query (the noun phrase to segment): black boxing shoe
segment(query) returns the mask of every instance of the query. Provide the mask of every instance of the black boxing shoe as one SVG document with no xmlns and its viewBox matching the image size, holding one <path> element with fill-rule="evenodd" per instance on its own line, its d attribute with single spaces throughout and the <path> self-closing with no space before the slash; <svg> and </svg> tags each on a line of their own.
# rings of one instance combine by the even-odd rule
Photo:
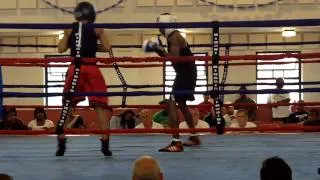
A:
<svg viewBox="0 0 320 180">
<path fill-rule="evenodd" d="M 66 148 L 66 138 L 59 138 L 58 136 L 58 148 L 56 152 L 56 156 L 64 156 L 64 155 Z"/>
<path fill-rule="evenodd" d="M 100 139 L 101 141 L 101 151 L 104 155 L 105 156 L 112 156 L 112 153 L 109 149 L 109 140 L 106 140 Z"/>
</svg>

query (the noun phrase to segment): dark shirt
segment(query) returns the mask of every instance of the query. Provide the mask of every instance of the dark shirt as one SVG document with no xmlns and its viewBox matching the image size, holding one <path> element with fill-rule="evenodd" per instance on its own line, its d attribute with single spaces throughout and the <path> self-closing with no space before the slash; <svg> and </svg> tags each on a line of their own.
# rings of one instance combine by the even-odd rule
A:
<svg viewBox="0 0 320 180">
<path fill-rule="evenodd" d="M 91 23 L 87 23 L 89 24 L 82 24 L 82 37 L 80 53 L 81 57 L 96 57 L 97 47 L 97 43 L 98 39 L 96 35 L 95 30 Z M 68 43 L 69 47 L 71 50 L 71 56 L 74 57 L 76 56 L 76 44 L 77 46 L 76 39 L 76 33 L 78 33 L 79 25 L 79 23 L 73 23 L 72 26 L 72 31 L 70 37 L 69 35 Z"/>
<path fill-rule="evenodd" d="M 293 113 L 292 112 L 288 118 L 288 123 L 298 123 L 302 121 L 306 121 L 308 118 L 308 112 L 307 112 L 303 110 L 304 111 L 297 111 Z"/>
<path fill-rule="evenodd" d="M 29 128 L 20 120 L 18 119 L 14 119 L 16 120 L 9 121 L 5 120 L 0 122 L 0 130 L 28 130 Z"/>
<path fill-rule="evenodd" d="M 245 96 L 246 97 L 241 97 L 239 98 L 234 102 L 235 104 L 240 103 L 245 103 L 255 105 L 253 106 L 237 105 L 234 106 L 235 110 L 244 109 L 248 111 L 248 116 L 250 121 L 254 121 L 256 117 L 256 113 L 257 109 L 256 102 L 250 98 Z"/>
<path fill-rule="evenodd" d="M 172 65 L 177 75 L 178 75 L 185 72 L 194 73 L 196 73 L 196 68 L 195 61 L 186 61 L 182 62 L 172 62 Z M 193 56 L 193 52 L 192 54 L 190 47 L 188 45 L 185 47 L 180 49 L 180 56 Z M 173 31 L 168 37 L 168 50 L 170 53 L 171 42 L 169 40 L 174 33 L 179 31 Z"/>
</svg>

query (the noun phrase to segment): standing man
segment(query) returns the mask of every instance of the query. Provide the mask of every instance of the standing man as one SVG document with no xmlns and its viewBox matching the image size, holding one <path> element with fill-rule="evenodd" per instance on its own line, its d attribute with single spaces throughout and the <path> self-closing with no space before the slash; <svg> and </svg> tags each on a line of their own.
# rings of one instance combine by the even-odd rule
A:
<svg viewBox="0 0 320 180">
<path fill-rule="evenodd" d="M 103 29 L 93 27 L 96 17 L 95 9 L 92 4 L 86 2 L 82 2 L 77 5 L 74 12 L 76 22 L 72 24 L 72 28 L 64 30 L 64 36 L 58 45 L 58 52 L 62 53 L 70 48 L 71 52 L 71 56 L 75 59 L 68 69 L 64 90 L 64 92 L 70 92 L 70 89 L 74 81 L 73 76 L 75 72 L 75 64 L 80 64 L 80 72 L 78 82 L 77 81 L 75 92 L 98 92 L 102 93 L 106 92 L 106 84 L 102 74 L 97 66 L 95 62 L 86 63 L 82 62 L 75 62 L 80 59 L 75 58 L 78 52 L 79 43 L 78 39 L 80 39 L 80 46 L 81 44 L 80 55 L 81 58 L 96 58 L 96 51 L 108 51 L 112 49 L 106 34 Z M 94 108 L 100 123 L 101 130 L 105 130 L 109 129 L 109 121 L 111 114 L 111 109 L 108 108 L 108 100 L 106 97 L 90 96 L 89 98 L 90 106 Z M 55 156 L 63 156 L 66 148 L 66 139 L 64 133 L 58 133 L 58 149 Z M 111 156 L 112 154 L 109 148 L 109 135 L 102 135 L 101 142 L 101 151 L 106 156 Z M 85 97 L 75 96 L 70 98 L 70 107 L 74 107 L 81 101 L 85 100 Z M 102 46 L 98 48 L 98 40 L 101 42 Z M 67 97 L 63 97 L 64 105 Z"/>
<path fill-rule="evenodd" d="M 172 65 L 176 73 L 176 75 L 173 86 L 173 93 L 170 97 L 168 103 L 169 123 L 171 128 L 179 128 L 178 112 L 177 107 L 180 109 L 187 123 L 189 128 L 195 128 L 195 127 L 192 115 L 185 101 L 194 101 L 194 92 L 196 84 L 197 76 L 197 69 L 194 61 L 184 61 L 180 62 L 174 61 Z M 146 52 L 156 52 L 159 56 L 163 57 L 168 56 L 176 57 L 185 56 L 193 56 L 187 42 L 180 32 L 174 29 L 166 28 L 160 28 L 161 35 L 165 36 L 167 40 L 168 48 L 168 53 L 161 45 L 151 41 L 145 41 L 143 47 Z M 200 145 L 201 142 L 197 134 L 192 134 L 189 139 L 189 141 L 183 144 L 180 139 L 179 133 L 175 133 L 177 134 L 173 134 L 171 143 L 167 146 L 159 150 L 161 152 L 183 152 L 183 145 L 188 146 Z M 160 23 L 171 23 L 176 22 L 174 18 L 171 14 L 167 13 L 163 13 L 158 17 L 157 22 Z M 174 93 L 177 91 L 189 91 L 185 94 L 180 94 Z"/>
<path fill-rule="evenodd" d="M 285 84 L 283 78 L 277 78 L 276 81 L 276 89 L 278 92 L 277 94 L 273 94 L 269 95 L 268 99 L 268 103 L 281 103 L 281 105 L 277 105 L 272 107 L 272 116 L 274 121 L 280 121 L 284 123 L 287 123 L 287 120 L 289 116 L 291 113 L 289 104 L 290 100 L 290 93 L 283 89 L 283 88 Z"/>
</svg>

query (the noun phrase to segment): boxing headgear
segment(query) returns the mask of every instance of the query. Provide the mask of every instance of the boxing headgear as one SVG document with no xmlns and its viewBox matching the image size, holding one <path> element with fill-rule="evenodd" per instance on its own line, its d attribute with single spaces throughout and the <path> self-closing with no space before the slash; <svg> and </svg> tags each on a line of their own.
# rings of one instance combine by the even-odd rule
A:
<svg viewBox="0 0 320 180">
<path fill-rule="evenodd" d="M 176 17 L 175 17 L 168 13 L 163 13 L 165 14 L 161 14 L 157 19 L 157 22 L 160 23 L 172 23 L 176 22 Z M 160 32 L 162 33 L 167 37 L 176 29 L 168 28 L 160 28 Z"/>
<path fill-rule="evenodd" d="M 91 3 L 87 2 L 82 2 L 78 4 L 74 11 L 74 14 L 75 18 L 77 21 L 86 20 L 90 22 L 94 22 L 96 19 L 96 12 L 94 7 Z"/>
</svg>

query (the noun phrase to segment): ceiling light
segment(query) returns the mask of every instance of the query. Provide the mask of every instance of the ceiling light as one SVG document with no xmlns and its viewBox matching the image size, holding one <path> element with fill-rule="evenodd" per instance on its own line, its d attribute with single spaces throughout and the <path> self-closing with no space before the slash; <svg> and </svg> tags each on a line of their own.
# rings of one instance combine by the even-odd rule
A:
<svg viewBox="0 0 320 180">
<path fill-rule="evenodd" d="M 295 37 L 296 36 L 296 32 L 295 29 L 284 29 L 282 32 L 282 36 L 285 37 Z"/>
</svg>

